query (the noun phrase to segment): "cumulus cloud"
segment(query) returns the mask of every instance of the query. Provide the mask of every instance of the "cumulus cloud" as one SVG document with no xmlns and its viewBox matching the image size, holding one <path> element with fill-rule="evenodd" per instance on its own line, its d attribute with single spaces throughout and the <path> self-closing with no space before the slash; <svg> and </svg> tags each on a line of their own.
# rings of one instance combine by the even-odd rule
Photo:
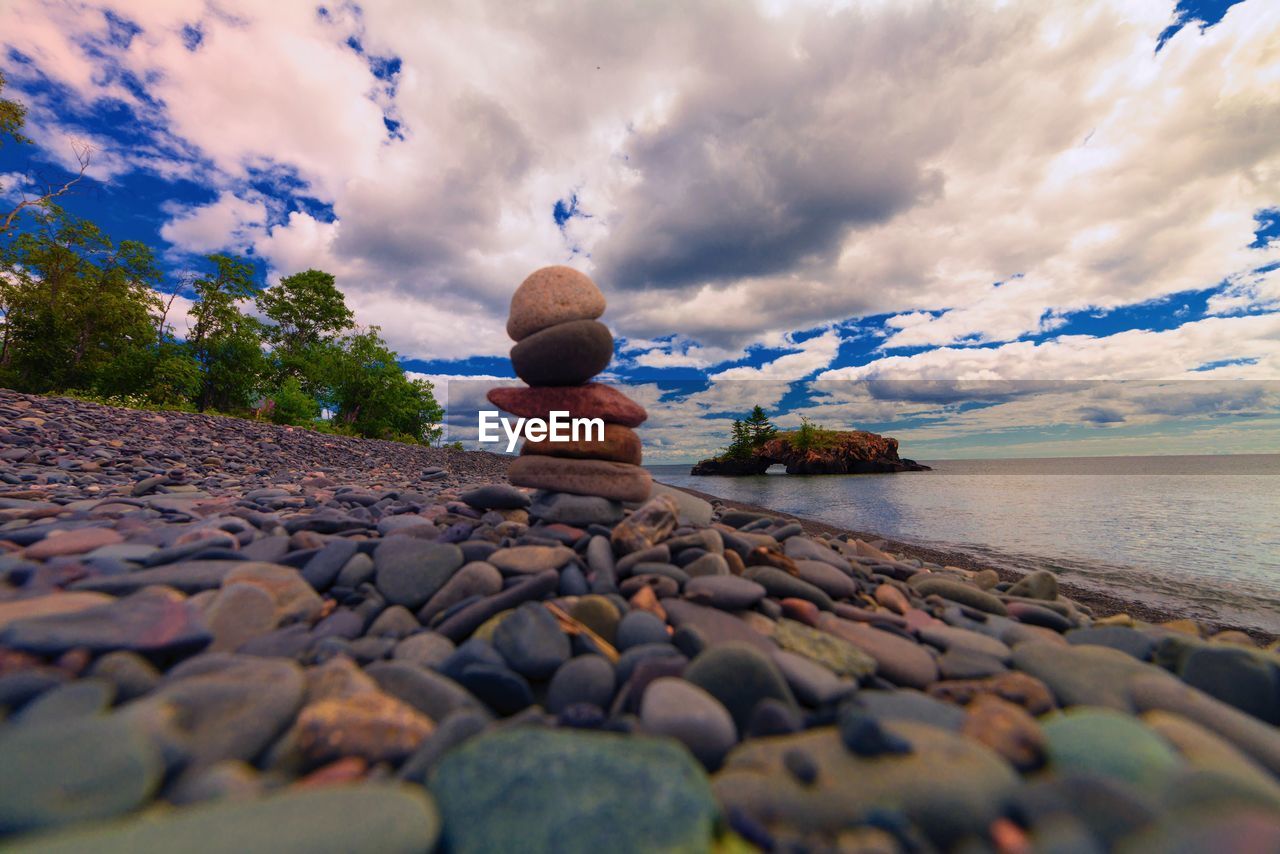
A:
<svg viewBox="0 0 1280 854">
<path fill-rule="evenodd" d="M 171 218 L 161 229 L 160 236 L 179 250 L 192 253 L 207 253 L 230 248 L 239 249 L 253 244 L 258 235 L 265 232 L 267 215 L 266 206 L 260 201 L 247 201 L 224 191 L 214 202 L 204 205 L 173 209 Z"/>
</svg>

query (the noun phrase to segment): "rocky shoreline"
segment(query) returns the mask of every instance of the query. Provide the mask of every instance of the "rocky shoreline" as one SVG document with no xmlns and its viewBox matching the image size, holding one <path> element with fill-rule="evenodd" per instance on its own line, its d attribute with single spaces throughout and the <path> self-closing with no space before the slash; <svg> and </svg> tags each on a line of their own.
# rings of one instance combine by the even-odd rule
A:
<svg viewBox="0 0 1280 854">
<path fill-rule="evenodd" d="M 887 550 L 926 562 L 955 567 L 975 572 L 989 569 L 997 574 L 1001 581 L 1013 584 L 1025 577 L 1025 573 L 992 564 L 970 553 L 944 550 L 883 537 L 875 532 L 863 531 L 778 511 L 774 509 L 729 499 L 686 487 L 672 487 L 726 508 L 777 515 L 800 524 L 807 534 L 826 537 L 853 537 L 876 543 Z M 1192 619 L 1209 633 L 1233 631 L 1248 635 L 1260 646 L 1268 646 L 1280 639 L 1274 634 L 1256 628 L 1241 626 L 1228 622 L 1207 621 L 1193 618 L 1182 611 L 1114 595 L 1059 579 L 1059 587 L 1067 597 L 1088 607 L 1098 616 L 1127 615 L 1139 621 L 1159 624 Z"/>
<path fill-rule="evenodd" d="M 0 844 L 17 851 L 137 850 L 614 851 L 1276 850 L 1280 844 L 1280 659 L 1239 633 L 1107 617 L 1042 573 L 1014 579 L 909 549 L 660 486 L 619 521 L 590 522 L 591 501 L 555 501 L 505 483 L 506 458 L 336 437 L 234 419 L 138 412 L 0 391 Z"/>
</svg>

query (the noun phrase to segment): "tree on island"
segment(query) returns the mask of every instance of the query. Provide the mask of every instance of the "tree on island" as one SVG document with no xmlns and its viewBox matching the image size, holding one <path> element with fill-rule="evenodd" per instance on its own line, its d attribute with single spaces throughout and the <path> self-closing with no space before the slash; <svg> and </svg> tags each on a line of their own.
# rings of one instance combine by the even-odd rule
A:
<svg viewBox="0 0 1280 854">
<path fill-rule="evenodd" d="M 721 458 L 737 460 L 749 458 L 755 451 L 777 435 L 777 430 L 768 418 L 767 414 L 761 406 L 755 405 L 746 419 L 735 419 L 732 423 L 731 443 L 722 451 Z"/>
<path fill-rule="evenodd" d="M 746 430 L 752 447 L 756 449 L 777 436 L 776 427 L 772 424 L 763 408 L 759 405 L 755 405 L 745 421 Z"/>
</svg>

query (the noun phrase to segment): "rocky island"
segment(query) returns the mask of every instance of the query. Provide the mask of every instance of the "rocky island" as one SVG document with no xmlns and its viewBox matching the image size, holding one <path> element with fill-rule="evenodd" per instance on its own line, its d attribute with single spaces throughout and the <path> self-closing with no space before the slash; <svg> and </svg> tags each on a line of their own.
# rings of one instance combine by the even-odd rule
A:
<svg viewBox="0 0 1280 854">
<path fill-rule="evenodd" d="M 724 454 L 703 460 L 692 466 L 691 475 L 743 476 L 764 474 L 774 464 L 784 465 L 788 474 L 814 475 L 823 474 L 867 474 L 930 470 L 929 466 L 922 465 L 913 460 L 898 457 L 898 440 L 861 430 L 838 431 L 826 430 L 806 424 L 798 430 L 778 434 L 757 443 L 750 443 L 745 447 L 732 445 Z"/>
</svg>

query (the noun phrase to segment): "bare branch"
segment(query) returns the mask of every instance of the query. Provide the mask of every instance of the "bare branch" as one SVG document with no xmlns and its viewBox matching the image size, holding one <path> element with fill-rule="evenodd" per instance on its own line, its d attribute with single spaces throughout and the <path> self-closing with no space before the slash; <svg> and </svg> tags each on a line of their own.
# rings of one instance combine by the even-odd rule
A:
<svg viewBox="0 0 1280 854">
<path fill-rule="evenodd" d="M 0 235 L 11 229 L 18 216 L 25 208 L 43 206 L 68 192 L 83 179 L 91 163 L 93 148 L 88 144 L 81 141 L 72 141 L 72 147 L 79 165 L 77 174 L 58 188 L 48 187 L 45 195 L 29 198 L 25 198 L 4 216 L 3 222 L 0 222 Z"/>
</svg>

